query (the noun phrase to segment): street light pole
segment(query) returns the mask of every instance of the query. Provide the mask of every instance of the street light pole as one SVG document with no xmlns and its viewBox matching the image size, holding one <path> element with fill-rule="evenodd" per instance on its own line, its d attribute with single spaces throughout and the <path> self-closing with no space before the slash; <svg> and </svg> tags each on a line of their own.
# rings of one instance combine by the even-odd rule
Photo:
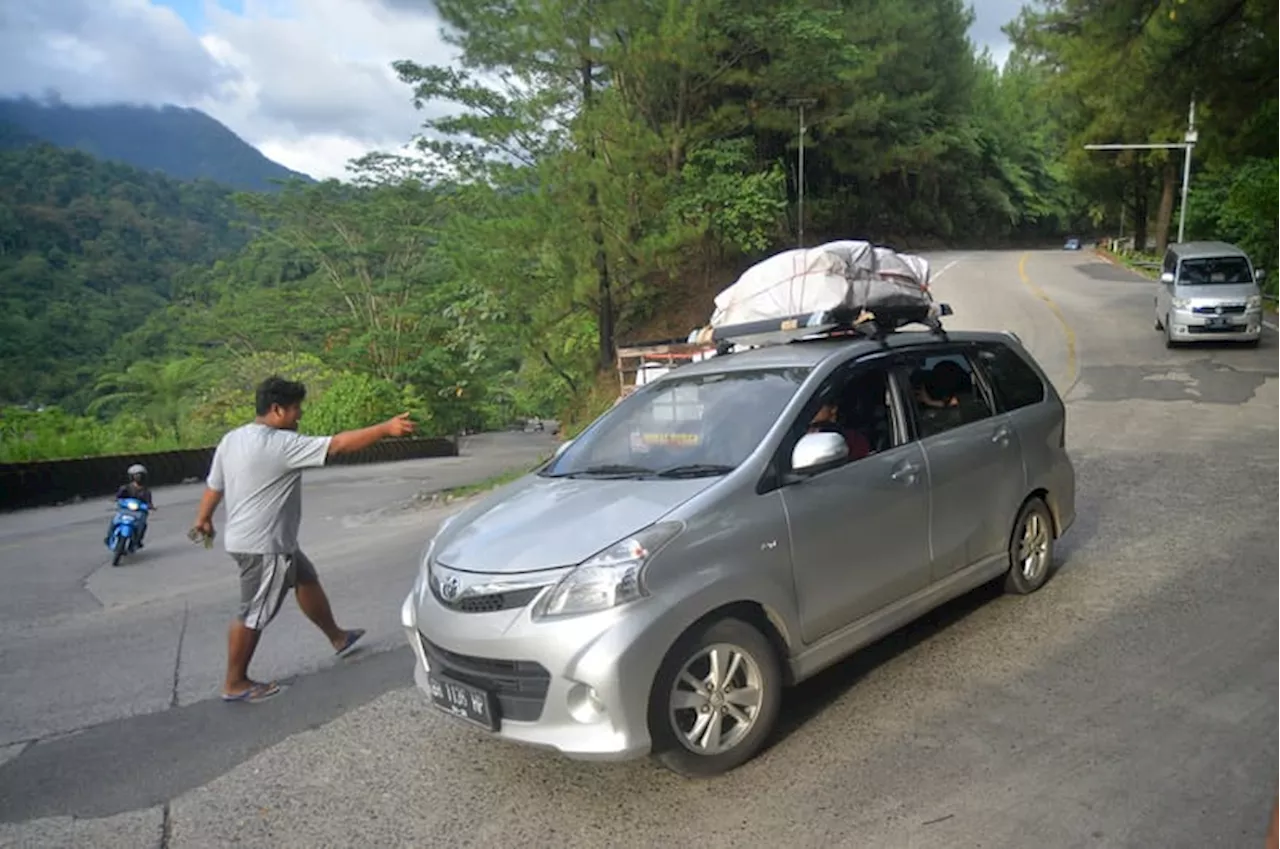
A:
<svg viewBox="0 0 1280 849">
<path fill-rule="evenodd" d="M 1185 234 L 1185 221 L 1188 202 L 1188 194 L 1191 169 L 1192 152 L 1198 136 L 1195 126 L 1195 101 L 1193 97 L 1190 104 L 1187 133 L 1184 138 L 1185 142 L 1184 168 L 1181 192 L 1181 199 L 1178 236 L 1178 242 L 1183 243 Z"/>
<path fill-rule="evenodd" d="M 1180 149 L 1184 151 L 1184 164 L 1181 194 L 1181 207 L 1179 217 L 1178 242 L 1185 241 L 1185 222 L 1188 197 L 1192 151 L 1198 139 L 1198 133 L 1195 128 L 1195 103 L 1193 98 L 1190 105 L 1188 129 L 1182 143 L 1112 144 L 1090 144 L 1083 146 L 1087 150 L 1133 150 Z M 1143 250 L 1146 246 L 1138 246 L 1138 250 Z"/>
<path fill-rule="evenodd" d="M 804 156 L 805 148 L 804 141 L 806 129 L 805 120 L 805 107 L 816 104 L 816 100 L 812 98 L 792 98 L 788 103 L 799 107 L 798 147 L 798 174 L 797 178 L 798 192 L 798 247 L 804 248 L 804 191 L 805 187 L 804 176 L 805 161 Z"/>
</svg>

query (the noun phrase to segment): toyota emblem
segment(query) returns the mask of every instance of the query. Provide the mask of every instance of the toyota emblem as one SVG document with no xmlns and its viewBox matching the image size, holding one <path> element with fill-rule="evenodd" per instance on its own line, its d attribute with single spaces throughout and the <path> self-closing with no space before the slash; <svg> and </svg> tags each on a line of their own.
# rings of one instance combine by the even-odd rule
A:
<svg viewBox="0 0 1280 849">
<path fill-rule="evenodd" d="M 456 576 L 451 576 L 442 583 L 440 592 L 443 599 L 447 601 L 452 601 L 456 599 L 459 594 L 461 588 L 460 579 Z"/>
<path fill-rule="evenodd" d="M 1223 315 L 1224 311 L 1222 307 L 1217 307 L 1215 313 L 1219 316 Z"/>
</svg>

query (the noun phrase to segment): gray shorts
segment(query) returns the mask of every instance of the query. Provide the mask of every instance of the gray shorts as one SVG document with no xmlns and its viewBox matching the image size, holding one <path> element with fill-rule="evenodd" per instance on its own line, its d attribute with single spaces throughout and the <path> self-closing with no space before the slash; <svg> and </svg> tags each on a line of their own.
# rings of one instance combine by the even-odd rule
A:
<svg viewBox="0 0 1280 849">
<path fill-rule="evenodd" d="M 288 591 L 299 583 L 316 582 L 318 578 L 314 565 L 300 550 L 290 554 L 256 554 L 230 553 L 240 569 L 240 604 L 238 617 L 248 629 L 261 631 L 275 617 Z"/>
</svg>

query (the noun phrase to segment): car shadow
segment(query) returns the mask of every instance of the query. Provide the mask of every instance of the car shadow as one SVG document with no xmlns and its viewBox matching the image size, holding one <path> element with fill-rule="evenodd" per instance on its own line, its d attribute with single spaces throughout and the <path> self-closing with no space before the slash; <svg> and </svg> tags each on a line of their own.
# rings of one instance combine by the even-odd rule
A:
<svg viewBox="0 0 1280 849">
<path fill-rule="evenodd" d="M 784 692 L 781 714 L 766 750 L 778 745 L 813 719 L 877 668 L 930 639 L 1004 594 L 1000 577 L 956 598 L 862 649 L 798 685 Z M 1056 572 L 1065 565 L 1059 556 L 1054 568 Z"/>
</svg>

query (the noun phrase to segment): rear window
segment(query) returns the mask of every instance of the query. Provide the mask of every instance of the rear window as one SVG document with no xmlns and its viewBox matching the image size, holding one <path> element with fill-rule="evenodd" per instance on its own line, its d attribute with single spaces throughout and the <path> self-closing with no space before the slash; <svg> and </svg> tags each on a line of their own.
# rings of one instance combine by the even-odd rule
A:
<svg viewBox="0 0 1280 849">
<path fill-rule="evenodd" d="M 994 385 L 994 389 L 1007 411 L 1037 404 L 1045 399 L 1045 388 L 1039 376 L 1025 360 L 1009 346 L 993 345 L 980 350 L 979 361 Z"/>
</svg>

